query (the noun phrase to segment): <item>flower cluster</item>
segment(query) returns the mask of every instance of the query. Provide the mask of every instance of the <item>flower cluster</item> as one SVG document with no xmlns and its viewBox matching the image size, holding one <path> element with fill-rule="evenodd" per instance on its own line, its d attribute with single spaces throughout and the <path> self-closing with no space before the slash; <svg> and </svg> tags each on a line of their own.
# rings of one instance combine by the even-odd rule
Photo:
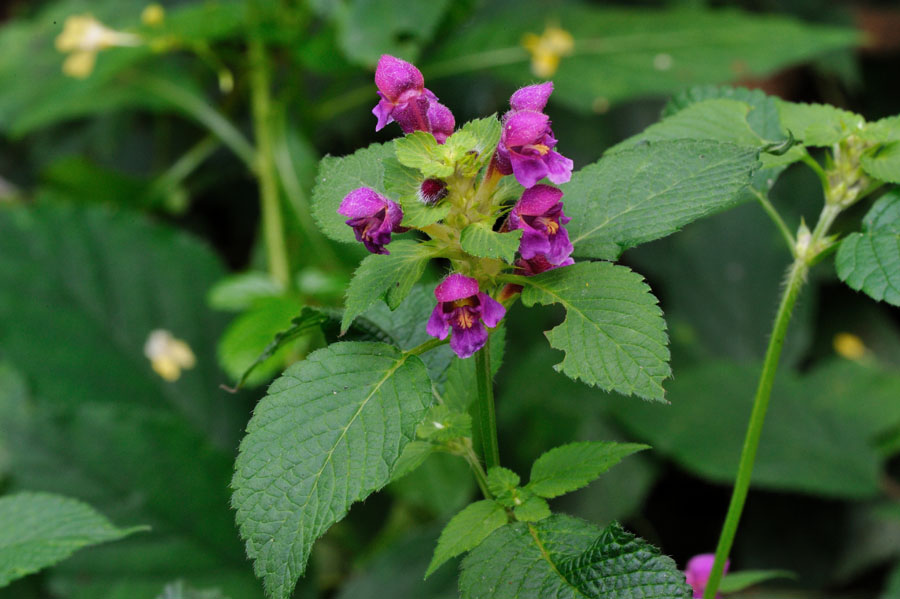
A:
<svg viewBox="0 0 900 599">
<path fill-rule="evenodd" d="M 372 112 L 377 118 L 376 131 L 395 121 L 406 134 L 419 130 L 432 134 L 437 144 L 423 150 L 422 164 L 435 159 L 454 163 L 451 177 L 421 168 L 418 159 L 408 163 L 409 180 L 419 176 L 414 193 L 399 198 L 399 203 L 366 186 L 352 191 L 341 202 L 338 213 L 345 216 L 356 237 L 372 253 L 385 255 L 393 233 L 403 232 L 404 208 L 420 211 L 442 206 L 441 217 L 419 229 L 430 237 L 434 255 L 449 258 L 453 271 L 435 288 L 436 305 L 425 328 L 428 334 L 441 340 L 450 335 L 450 346 L 460 358 L 467 358 L 485 346 L 490 330 L 498 325 L 507 310 L 491 293 L 503 273 L 529 276 L 572 264 L 573 247 L 565 226 L 571 220 L 563 213 L 562 190 L 539 182 L 545 178 L 558 184 L 569 181 L 574 163 L 558 153 L 549 118 L 543 111 L 553 90 L 552 81 L 525 87 L 512 94 L 509 111 L 498 122 L 489 155 L 469 130 L 447 142 L 454 133 L 455 122 L 452 114 L 425 85 L 424 76 L 414 65 L 389 55 L 380 57 L 374 77 L 380 99 Z M 464 250 L 463 230 L 474 223 L 488 229 L 491 236 L 522 230 L 516 259 L 510 262 L 483 255 L 473 255 Z M 495 193 L 500 178 L 510 174 L 525 189 L 512 207 L 504 204 L 505 194 Z M 500 291 L 504 301 L 512 296 Z"/>
</svg>

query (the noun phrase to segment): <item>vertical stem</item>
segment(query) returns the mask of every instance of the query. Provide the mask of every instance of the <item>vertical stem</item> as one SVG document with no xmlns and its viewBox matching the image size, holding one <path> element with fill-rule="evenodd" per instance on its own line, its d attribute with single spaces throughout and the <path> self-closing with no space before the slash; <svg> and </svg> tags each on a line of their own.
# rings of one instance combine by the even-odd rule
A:
<svg viewBox="0 0 900 599">
<path fill-rule="evenodd" d="M 475 418 L 473 430 L 476 441 L 481 448 L 487 470 L 500 464 L 493 390 L 493 383 L 490 362 L 490 336 L 483 347 L 475 354 L 476 364 L 477 394 L 474 413 Z"/>
<path fill-rule="evenodd" d="M 731 550 L 749 488 L 760 437 L 780 356 L 784 343 L 792 312 L 804 282 L 808 267 L 804 257 L 798 257 L 790 268 L 786 285 L 777 313 L 774 326 L 767 350 L 742 451 L 738 472 L 731 499 L 716 551 L 714 564 L 704 594 L 704 599 L 711 599 L 715 597 L 723 572 L 725 562 Z"/>
<path fill-rule="evenodd" d="M 290 285 L 290 268 L 288 259 L 278 186 L 272 129 L 273 114 L 272 116 L 269 64 L 264 44 L 254 31 L 248 42 L 251 66 L 250 73 L 251 99 L 255 136 L 257 140 L 257 157 L 255 169 L 259 182 L 263 231 L 270 274 L 286 290 Z"/>
</svg>

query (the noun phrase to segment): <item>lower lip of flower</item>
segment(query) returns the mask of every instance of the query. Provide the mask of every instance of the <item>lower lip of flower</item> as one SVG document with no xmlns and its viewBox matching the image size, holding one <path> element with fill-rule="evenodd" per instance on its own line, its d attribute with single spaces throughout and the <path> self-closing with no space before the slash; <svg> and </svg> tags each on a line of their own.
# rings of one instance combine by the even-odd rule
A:
<svg viewBox="0 0 900 599">
<path fill-rule="evenodd" d="M 457 317 L 457 323 L 460 329 L 468 329 L 472 327 L 475 323 L 475 314 L 464 308 L 459 310 Z"/>
</svg>

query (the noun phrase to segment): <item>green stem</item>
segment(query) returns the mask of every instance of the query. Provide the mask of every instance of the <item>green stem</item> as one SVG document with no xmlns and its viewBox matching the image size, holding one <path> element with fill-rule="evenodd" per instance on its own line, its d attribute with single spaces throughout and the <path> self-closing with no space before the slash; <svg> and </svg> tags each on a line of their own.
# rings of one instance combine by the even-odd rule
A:
<svg viewBox="0 0 900 599">
<path fill-rule="evenodd" d="M 792 234 L 781 216 L 774 207 L 769 199 L 767 195 L 756 189 L 752 189 L 753 193 L 760 203 L 762 207 L 776 225 L 793 255 L 795 248 L 796 242 Z"/>
<path fill-rule="evenodd" d="M 808 267 L 803 258 L 797 258 L 789 270 L 787 282 L 776 317 L 774 326 L 767 350 L 742 451 L 738 472 L 731 499 L 716 551 L 714 564 L 704 594 L 704 599 L 714 599 L 723 573 L 725 562 L 730 552 L 741 516 L 749 488 L 760 437 L 780 356 L 793 309 L 803 284 Z"/>
<path fill-rule="evenodd" d="M 206 103 L 204 99 L 179 86 L 168 81 L 151 75 L 142 74 L 133 82 L 149 92 L 175 105 L 204 126 L 217 137 L 243 161 L 251 171 L 255 170 L 257 161 L 256 151 L 252 145 L 236 127 L 224 116 L 214 108 Z"/>
<path fill-rule="evenodd" d="M 786 284 L 782 296 L 767 349 L 742 450 L 738 471 L 729 506 L 716 550 L 714 563 L 703 595 L 704 599 L 714 599 L 723 575 L 725 563 L 732 547 L 749 489 L 760 438 L 781 353 L 793 310 L 806 278 L 809 268 L 817 259 L 822 250 L 822 243 L 841 208 L 832 204 L 826 204 L 821 211 L 817 224 L 803 248 L 795 247 L 795 259 L 788 272 Z"/>
<path fill-rule="evenodd" d="M 475 477 L 478 485 L 485 499 L 493 499 L 493 495 L 489 489 L 487 483 L 487 479 L 485 471 L 478 457 L 471 446 L 467 444 L 465 452 L 463 456 L 470 466 Z"/>
<path fill-rule="evenodd" d="M 250 77 L 251 99 L 254 127 L 258 150 L 255 170 L 259 181 L 263 231 L 270 274 L 285 290 L 291 286 L 290 271 L 279 194 L 272 129 L 272 114 L 269 65 L 265 47 L 261 39 L 254 34 L 248 41 L 250 63 Z"/>
<path fill-rule="evenodd" d="M 437 347 L 447 344 L 450 341 L 447 339 L 443 340 L 437 339 L 431 339 L 419 345 L 404 352 L 405 355 L 420 355 Z"/>
<path fill-rule="evenodd" d="M 214 136 L 210 135 L 201 140 L 185 153 L 162 174 L 155 179 L 151 187 L 151 194 L 162 194 L 175 187 L 180 183 L 206 160 L 220 145 L 220 141 Z"/>
<path fill-rule="evenodd" d="M 488 337 L 484 347 L 475 354 L 476 364 L 476 378 L 477 394 L 475 402 L 475 420 L 473 428 L 475 439 L 481 449 L 487 469 L 500 465 L 493 388 L 493 383 L 490 362 L 490 338 Z"/>
</svg>

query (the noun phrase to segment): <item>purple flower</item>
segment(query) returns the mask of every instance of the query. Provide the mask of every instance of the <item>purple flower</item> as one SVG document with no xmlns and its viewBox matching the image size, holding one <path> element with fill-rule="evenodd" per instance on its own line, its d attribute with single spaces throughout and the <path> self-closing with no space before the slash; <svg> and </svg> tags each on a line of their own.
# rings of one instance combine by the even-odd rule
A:
<svg viewBox="0 0 900 599">
<path fill-rule="evenodd" d="M 381 99 L 372 111 L 377 118 L 376 132 L 392 122 L 398 122 L 405 134 L 418 130 L 431 132 L 439 143 L 443 143 L 453 132 L 455 125 L 454 117 L 448 108 L 439 103 L 437 97 L 425 87 L 423 75 L 414 65 L 389 55 L 382 55 L 376 68 L 375 81 Z"/>
<path fill-rule="evenodd" d="M 508 225 L 509 230 L 523 229 L 523 233 L 520 243 L 519 252 L 523 259 L 529 260 L 541 254 L 551 265 L 559 265 L 569 257 L 573 250 L 567 231 L 564 226 L 571 219 L 563 214 L 562 190 L 546 185 L 540 184 L 525 190 L 520 199 L 513 208 L 509 216 Z"/>
<path fill-rule="evenodd" d="M 402 232 L 407 230 L 399 225 L 403 217 L 402 209 L 398 204 L 382 196 L 373 190 L 363 187 L 352 191 L 343 199 L 337 212 L 350 218 L 345 223 L 353 228 L 357 240 L 362 242 L 369 251 L 376 254 L 390 254 L 384 247 L 390 242 L 392 232 Z"/>
<path fill-rule="evenodd" d="M 558 184 L 570 181 L 573 162 L 554 150 L 557 142 L 550 127 L 549 117 L 542 112 L 553 89 L 552 81 L 541 84 L 529 86 L 516 91 L 510 99 L 512 109 L 504 115 L 501 139 L 494 157 L 494 167 L 504 175 L 514 174 L 519 183 L 529 188 L 545 177 Z"/>
<path fill-rule="evenodd" d="M 533 258 L 529 259 L 520 258 L 516 260 L 515 264 L 521 272 L 517 273 L 526 276 L 533 276 L 553 269 L 571 265 L 575 263 L 571 257 L 567 258 L 558 264 L 553 264 L 549 262 L 544 254 L 536 254 Z"/>
<path fill-rule="evenodd" d="M 685 571 L 686 581 L 693 589 L 693 597 L 702 599 L 714 562 L 715 554 L 701 554 L 695 556 L 689 560 Z M 726 560 L 723 574 L 727 572 L 729 567 L 730 561 Z M 721 597 L 721 593 L 715 596 Z"/>
<path fill-rule="evenodd" d="M 449 192 L 446 182 L 440 179 L 432 178 L 423 180 L 416 194 L 419 201 L 428 206 L 433 206 L 445 198 Z"/>
<path fill-rule="evenodd" d="M 428 335 L 444 340 L 452 328 L 450 346 L 460 358 L 468 358 L 484 346 L 489 336 L 485 326 L 494 328 L 505 315 L 505 308 L 490 296 L 480 291 L 477 280 L 455 272 L 446 278 L 435 288 L 435 296 L 438 302 L 431 315 L 426 328 Z"/>
</svg>

